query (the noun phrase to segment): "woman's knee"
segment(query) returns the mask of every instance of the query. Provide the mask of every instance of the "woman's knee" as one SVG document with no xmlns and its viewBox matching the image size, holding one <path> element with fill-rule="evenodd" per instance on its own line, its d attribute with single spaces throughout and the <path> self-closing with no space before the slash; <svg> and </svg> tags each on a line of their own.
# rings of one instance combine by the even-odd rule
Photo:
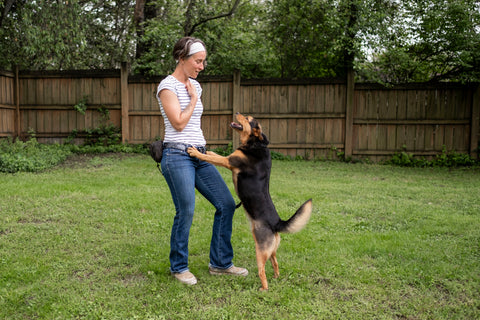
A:
<svg viewBox="0 0 480 320">
<path fill-rule="evenodd" d="M 234 200 L 233 197 L 229 196 L 231 197 L 226 197 L 217 205 L 216 206 L 217 214 L 233 215 L 236 208 L 236 205 Z"/>
</svg>

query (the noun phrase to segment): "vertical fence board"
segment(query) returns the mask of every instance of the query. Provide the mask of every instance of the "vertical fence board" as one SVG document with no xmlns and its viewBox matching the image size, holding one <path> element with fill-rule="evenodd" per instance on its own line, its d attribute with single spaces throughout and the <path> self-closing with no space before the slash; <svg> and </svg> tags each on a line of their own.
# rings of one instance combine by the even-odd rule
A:
<svg viewBox="0 0 480 320">
<path fill-rule="evenodd" d="M 218 99 L 215 98 L 215 94 L 218 92 L 215 87 L 215 83 L 208 83 L 203 85 L 202 97 L 202 101 L 204 104 L 205 110 L 213 110 L 216 108 L 216 104 Z"/>
<path fill-rule="evenodd" d="M 243 89 L 240 94 L 241 94 L 242 98 L 241 109 L 242 111 L 240 112 L 249 114 L 253 111 L 251 109 L 250 96 L 250 88 L 248 87 L 246 87 L 244 91 Z"/>
<path fill-rule="evenodd" d="M 297 86 L 296 95 L 296 106 L 294 106 L 294 112 L 301 114 L 302 114 L 306 113 L 307 109 L 307 98 L 308 100 L 307 87 L 304 85 L 299 85 L 301 86 Z"/>
<path fill-rule="evenodd" d="M 363 118 L 363 111 L 365 108 L 365 96 L 368 92 L 365 90 L 361 90 L 356 92 L 355 92 L 353 113 L 355 116 L 355 118 Z"/>
<path fill-rule="evenodd" d="M 326 123 L 327 120 L 325 119 L 319 119 L 315 122 L 317 123 L 315 132 L 314 137 L 314 141 L 320 144 L 324 144 L 328 142 L 325 137 Z"/>
<path fill-rule="evenodd" d="M 212 117 L 210 116 L 208 117 L 203 117 L 202 122 L 202 130 L 204 134 L 205 137 L 209 137 L 213 138 L 210 132 L 212 127 Z"/>
<path fill-rule="evenodd" d="M 276 106 L 274 106 L 273 112 L 284 113 L 288 113 L 289 99 L 290 99 L 289 94 L 289 86 L 280 86 L 278 87 L 273 87 L 274 91 L 280 91 L 278 92 L 274 92 L 275 97 L 278 97 L 278 101 L 276 102 Z"/>
<path fill-rule="evenodd" d="M 272 114 L 278 112 L 278 101 L 279 97 L 275 95 L 275 89 L 277 89 L 273 86 L 262 86 L 264 87 L 263 94 L 264 95 L 263 99 L 263 103 L 265 103 L 265 112 L 268 113 Z"/>
<path fill-rule="evenodd" d="M 305 144 L 306 140 L 306 120 L 304 119 L 298 119 L 296 122 L 296 131 L 297 135 L 295 143 L 298 144 Z"/>
<path fill-rule="evenodd" d="M 377 125 L 377 130 L 376 149 L 374 150 L 387 150 L 387 126 L 383 125 Z"/>
<path fill-rule="evenodd" d="M 315 94 L 314 107 L 314 111 L 317 113 L 324 113 L 325 111 L 325 89 L 326 85 L 321 84 L 323 85 L 319 85 L 315 86 Z"/>
<path fill-rule="evenodd" d="M 294 85 L 288 85 L 287 93 L 288 99 L 288 103 L 285 110 L 284 109 L 284 113 L 294 113 L 296 112 L 297 104 L 298 86 Z"/>
<path fill-rule="evenodd" d="M 305 93 L 307 95 L 306 100 L 306 108 L 305 112 L 311 114 L 315 113 L 316 111 L 316 91 L 319 86 L 317 85 L 312 85 L 308 87 Z"/>
<path fill-rule="evenodd" d="M 315 140 L 315 132 L 321 130 L 316 130 L 316 126 L 315 125 L 317 121 L 316 119 L 307 119 L 305 125 L 305 143 L 310 144 L 312 144 L 316 142 L 318 140 Z"/>
<path fill-rule="evenodd" d="M 16 79 L 15 74 L 4 72 L 6 73 L 0 73 L 0 138 L 5 137 L 11 136 L 15 136 L 16 132 L 16 127 L 15 123 L 16 119 L 16 111 L 15 90 L 14 91 Z"/>
<path fill-rule="evenodd" d="M 387 125 L 387 129 L 386 132 L 387 136 L 386 147 L 385 151 L 392 151 L 399 150 L 398 148 L 397 150 L 396 141 L 397 138 L 396 133 L 397 135 L 396 126 L 394 125 Z"/>
<path fill-rule="evenodd" d="M 414 148 L 414 151 L 421 151 L 425 150 L 425 127 L 420 125 L 416 125 L 415 127 L 416 133 Z"/>
<path fill-rule="evenodd" d="M 150 117 L 146 117 L 145 116 L 141 117 L 142 121 L 141 140 L 139 141 L 144 141 L 148 139 L 150 137 L 151 127 L 151 121 Z"/>
<path fill-rule="evenodd" d="M 405 143 L 407 150 L 415 150 L 416 131 L 416 127 L 414 126 L 405 126 Z"/>
</svg>

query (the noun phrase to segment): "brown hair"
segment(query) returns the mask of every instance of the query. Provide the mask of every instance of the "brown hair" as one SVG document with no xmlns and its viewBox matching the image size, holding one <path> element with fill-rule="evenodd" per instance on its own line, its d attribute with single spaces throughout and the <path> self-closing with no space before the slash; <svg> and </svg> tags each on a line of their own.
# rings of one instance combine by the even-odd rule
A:
<svg viewBox="0 0 480 320">
<path fill-rule="evenodd" d="M 189 57 L 188 53 L 189 53 L 191 45 L 197 42 L 201 43 L 204 47 L 206 47 L 204 43 L 199 39 L 192 37 L 184 37 L 180 39 L 179 39 L 175 45 L 173 49 L 173 56 L 176 61 L 179 61 L 180 59 L 184 59 Z"/>
</svg>

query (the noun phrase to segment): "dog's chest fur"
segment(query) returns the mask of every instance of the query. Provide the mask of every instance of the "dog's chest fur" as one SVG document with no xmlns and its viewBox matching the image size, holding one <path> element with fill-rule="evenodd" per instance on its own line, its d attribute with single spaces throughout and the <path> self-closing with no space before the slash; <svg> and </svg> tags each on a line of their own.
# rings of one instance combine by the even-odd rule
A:
<svg viewBox="0 0 480 320">
<path fill-rule="evenodd" d="M 241 149 L 245 157 L 231 157 L 229 160 L 231 165 L 239 169 L 234 175 L 234 181 L 236 181 L 236 191 L 248 215 L 255 220 L 261 217 L 266 218 L 275 224 L 278 216 L 269 192 L 269 184 L 271 168 L 272 163 L 269 148 L 247 148 Z"/>
</svg>

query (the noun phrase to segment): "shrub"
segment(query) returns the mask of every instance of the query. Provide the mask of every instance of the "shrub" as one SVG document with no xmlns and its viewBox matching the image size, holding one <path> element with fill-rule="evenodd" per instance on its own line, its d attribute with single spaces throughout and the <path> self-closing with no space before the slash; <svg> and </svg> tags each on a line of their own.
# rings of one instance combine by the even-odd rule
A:
<svg viewBox="0 0 480 320">
<path fill-rule="evenodd" d="M 431 160 L 426 160 L 424 157 L 420 158 L 415 158 L 413 154 L 408 154 L 405 150 L 399 153 L 395 153 L 392 158 L 382 163 L 386 164 L 409 167 L 457 167 L 478 165 L 480 163 L 478 161 L 472 158 L 467 154 L 462 153 L 458 153 L 454 151 L 447 151 L 445 146 L 444 146 L 441 154 L 437 155 Z"/>
<path fill-rule="evenodd" d="M 32 172 L 44 170 L 52 167 L 64 161 L 71 153 L 70 149 L 62 145 L 54 144 L 49 145 L 38 143 L 34 135 L 28 141 L 24 142 L 20 140 L 13 141 L 11 138 L 0 140 L 0 172 L 13 173 L 21 171 L 28 172 Z"/>
<path fill-rule="evenodd" d="M 234 150 L 233 149 L 233 145 L 234 144 L 230 143 L 225 147 L 219 147 L 212 150 L 214 152 L 222 156 L 227 156 L 231 154 Z"/>
<path fill-rule="evenodd" d="M 121 129 L 113 124 L 109 124 L 107 125 L 102 125 L 97 128 L 89 128 L 81 130 L 73 130 L 67 140 L 68 144 L 76 138 L 83 136 L 84 138 L 84 146 L 102 146 L 106 147 L 112 145 L 117 145 L 121 143 Z"/>
</svg>

